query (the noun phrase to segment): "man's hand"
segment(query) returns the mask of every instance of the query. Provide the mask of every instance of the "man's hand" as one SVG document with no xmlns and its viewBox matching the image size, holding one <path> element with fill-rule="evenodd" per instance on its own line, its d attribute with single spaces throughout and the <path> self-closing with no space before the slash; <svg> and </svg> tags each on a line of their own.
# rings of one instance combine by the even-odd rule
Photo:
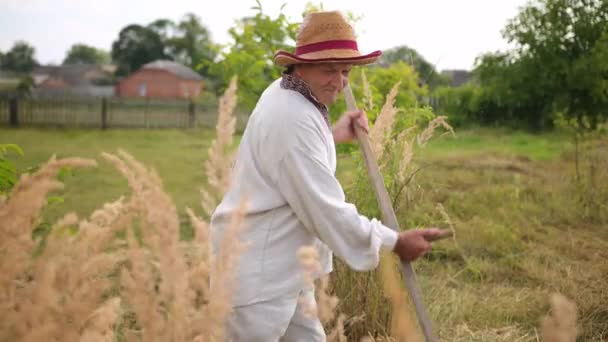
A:
<svg viewBox="0 0 608 342">
<path fill-rule="evenodd" d="M 367 116 L 364 111 L 356 111 L 354 112 L 348 112 L 344 113 L 340 119 L 335 123 L 332 129 L 332 133 L 334 138 L 335 143 L 348 142 L 356 139 L 356 135 L 354 129 L 354 124 L 357 124 L 361 126 L 365 132 L 368 132 L 369 128 Z"/>
<path fill-rule="evenodd" d="M 429 242 L 439 239 L 442 235 L 442 230 L 435 228 L 431 228 L 429 229 L 423 229 L 411 230 L 400 232 L 395 246 L 393 251 L 399 256 L 402 261 L 410 262 L 422 256 L 431 250 L 431 243 Z"/>
</svg>

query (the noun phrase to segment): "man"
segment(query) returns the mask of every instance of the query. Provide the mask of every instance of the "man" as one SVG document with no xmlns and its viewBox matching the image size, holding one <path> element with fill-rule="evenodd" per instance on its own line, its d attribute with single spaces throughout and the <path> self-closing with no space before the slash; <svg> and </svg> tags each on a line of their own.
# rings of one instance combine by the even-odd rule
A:
<svg viewBox="0 0 608 342">
<path fill-rule="evenodd" d="M 241 258 L 236 276 L 238 288 L 233 301 L 233 312 L 227 325 L 229 339 L 233 341 L 325 341 L 325 335 L 319 320 L 304 315 L 297 301 L 300 296 L 314 301 L 313 289 L 304 288 L 296 253 L 301 246 L 314 245 L 319 251 L 323 275 L 332 271 L 332 251 L 355 270 L 371 270 L 378 265 L 380 248 L 392 249 L 402 260 L 412 261 L 430 250 L 430 241 L 441 232 L 437 229 L 412 230 L 397 233 L 376 220 L 361 216 L 352 204 L 346 203 L 343 191 L 335 176 L 336 166 L 335 143 L 355 140 L 353 125 L 358 124 L 367 130 L 368 126 L 365 114 L 361 112 L 345 113 L 331 128 L 327 107 L 334 103 L 347 82 L 352 66 L 373 63 L 381 54 L 380 50 L 363 56 L 358 52 L 353 30 L 339 12 L 319 12 L 308 15 L 300 26 L 295 53 L 280 51 L 275 54 L 275 63 L 288 68 L 282 78 L 270 85 L 261 96 L 249 120 L 241 142 L 234 168 L 231 186 L 210 221 L 214 249 L 218 246 L 230 215 L 238 207 L 241 196 L 246 195 L 249 201 L 242 240 L 249 244 Z"/>
</svg>

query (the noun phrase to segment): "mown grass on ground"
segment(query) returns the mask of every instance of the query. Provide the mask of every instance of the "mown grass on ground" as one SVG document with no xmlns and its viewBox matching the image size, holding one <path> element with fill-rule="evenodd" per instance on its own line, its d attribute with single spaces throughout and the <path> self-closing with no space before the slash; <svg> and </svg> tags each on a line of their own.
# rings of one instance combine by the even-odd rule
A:
<svg viewBox="0 0 608 342">
<path fill-rule="evenodd" d="M 536 341 L 539 319 L 547 312 L 549 295 L 560 291 L 578 304 L 581 341 L 605 341 L 608 337 L 608 224 L 603 217 L 606 206 L 599 206 L 600 213 L 580 205 L 579 197 L 588 194 L 573 183 L 572 142 L 567 135 L 556 133 L 538 135 L 501 130 L 481 129 L 458 132 L 456 138 L 443 137 L 435 140 L 416 155 L 416 162 L 424 167 L 412 184 L 409 199 L 398 202 L 397 211 L 402 227 L 445 225 L 436 207 L 441 202 L 455 225 L 456 240 L 440 242 L 428 257 L 415 265 L 427 304 L 444 341 Z M 21 171 L 37 166 L 55 153 L 58 157 L 73 156 L 96 158 L 101 165 L 95 169 L 64 174 L 65 189 L 58 194 L 64 202 L 51 204 L 44 215 L 50 222 L 67 211 L 75 211 L 82 217 L 101 205 L 127 192 L 127 182 L 98 157 L 102 151 L 112 152 L 119 148 L 125 149 L 141 161 L 157 170 L 181 213 L 186 206 L 199 208 L 199 189 L 205 181 L 203 168 L 206 152 L 214 133 L 210 130 L 135 130 L 9 129 L 0 127 L 0 143 L 16 143 L 24 149 L 25 156 L 12 158 Z M 339 309 L 351 316 L 365 315 L 365 319 L 347 326 L 348 335 L 358 338 L 370 332 L 383 335 L 390 316 L 373 274 L 353 274 L 338 263 L 332 280 L 336 291 L 342 300 Z M 356 162 L 352 155 L 341 155 L 338 174 L 351 200 Z M 596 188 L 605 189 L 607 183 L 597 183 Z"/>
</svg>

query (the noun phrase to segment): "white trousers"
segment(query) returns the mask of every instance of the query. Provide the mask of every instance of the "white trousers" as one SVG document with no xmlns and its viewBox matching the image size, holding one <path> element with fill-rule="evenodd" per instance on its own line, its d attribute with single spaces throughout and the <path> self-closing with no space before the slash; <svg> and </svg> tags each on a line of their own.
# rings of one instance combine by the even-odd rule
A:
<svg viewBox="0 0 608 342">
<path fill-rule="evenodd" d="M 233 342 L 310 342 L 326 342 L 326 336 L 319 319 L 305 314 L 302 305 L 299 301 L 300 296 L 306 301 L 315 304 L 314 289 L 304 290 L 300 293 L 285 296 L 271 300 L 244 306 L 235 307 L 227 322 L 227 340 Z"/>
</svg>

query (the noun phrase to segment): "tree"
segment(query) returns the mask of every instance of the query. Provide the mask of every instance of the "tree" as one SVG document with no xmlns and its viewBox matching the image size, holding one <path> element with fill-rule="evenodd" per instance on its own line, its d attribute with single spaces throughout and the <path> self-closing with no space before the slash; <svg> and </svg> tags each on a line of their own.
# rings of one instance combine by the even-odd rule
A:
<svg viewBox="0 0 608 342">
<path fill-rule="evenodd" d="M 83 44 L 74 44 L 70 49 L 67 54 L 62 64 L 64 65 L 71 64 L 88 64 L 101 65 L 106 64 L 110 62 L 110 57 L 109 53 L 103 50 L 90 46 Z"/>
<path fill-rule="evenodd" d="M 379 58 L 378 63 L 380 66 L 387 67 L 397 62 L 401 61 L 408 64 L 413 67 L 418 74 L 420 79 L 431 87 L 433 88 L 440 85 L 447 85 L 447 80 L 438 73 L 434 66 L 430 63 L 420 54 L 414 49 L 404 45 L 389 49 L 383 52 L 382 56 Z"/>
<path fill-rule="evenodd" d="M 166 40 L 170 50 L 170 53 L 174 60 L 189 66 L 203 75 L 208 77 L 208 70 L 209 66 L 214 60 L 217 54 L 215 46 L 211 39 L 211 35 L 208 29 L 201 22 L 199 17 L 191 13 L 187 13 L 183 18 L 174 28 L 174 35 Z"/>
<path fill-rule="evenodd" d="M 3 57 L 1 66 L 3 69 L 20 73 L 27 73 L 32 71 L 39 63 L 35 60 L 35 48 L 30 45 L 24 41 L 17 41 L 13 46 Z"/>
<path fill-rule="evenodd" d="M 500 91 L 501 100 L 506 101 L 510 113 L 521 118 L 525 115 L 530 128 L 539 129 L 551 123 L 557 113 L 563 113 L 566 117 L 575 119 L 581 127 L 595 128 L 600 119 L 608 117 L 608 98 L 606 86 L 608 75 L 607 43 L 608 39 L 608 3 L 604 0 L 536 0 L 525 6 L 516 17 L 510 20 L 503 32 L 503 36 L 510 42 L 515 44 L 516 48 L 505 54 L 495 54 L 482 57 L 476 71 L 483 87 Z"/>
<path fill-rule="evenodd" d="M 228 48 L 220 54 L 220 62 L 208 65 L 210 73 L 221 81 L 218 91 L 227 85 L 232 75 L 238 75 L 239 83 L 239 98 L 245 109 L 252 110 L 257 100 L 265 88 L 275 79 L 280 77 L 281 69 L 273 65 L 273 54 L 280 49 L 292 50 L 294 43 L 298 24 L 288 22 L 287 17 L 281 12 L 275 19 L 263 12 L 261 5 L 258 1 L 257 12 L 253 17 L 244 18 L 238 21 L 236 26 L 230 29 L 229 33 L 233 41 Z"/>
<path fill-rule="evenodd" d="M 120 31 L 118 39 L 112 43 L 112 47 L 111 56 L 113 61 L 117 66 L 116 74 L 122 76 L 135 71 L 145 64 L 160 59 L 171 59 L 165 52 L 165 46 L 159 33 L 150 28 L 135 24 L 127 26 Z"/>
</svg>

